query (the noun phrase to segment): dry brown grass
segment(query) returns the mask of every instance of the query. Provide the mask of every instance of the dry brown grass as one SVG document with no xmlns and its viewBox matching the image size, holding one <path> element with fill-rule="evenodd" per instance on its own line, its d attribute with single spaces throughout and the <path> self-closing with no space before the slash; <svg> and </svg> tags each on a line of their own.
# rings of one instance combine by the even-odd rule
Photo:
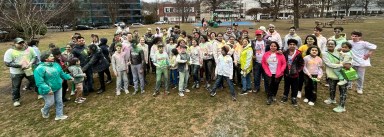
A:
<svg viewBox="0 0 384 137">
<path fill-rule="evenodd" d="M 367 68 L 364 95 L 359 95 L 353 90 L 349 90 L 346 107 L 347 111 L 341 114 L 331 111 L 336 105 L 327 105 L 321 102 L 329 96 L 325 87 L 319 84 L 318 100 L 315 106 L 311 107 L 305 104 L 300 100 L 299 107 L 295 108 L 289 104 L 275 103 L 270 106 L 265 105 L 266 98 L 264 92 L 242 96 L 238 96 L 238 102 L 232 102 L 227 89 L 219 91 L 217 97 L 211 98 L 205 90 L 194 90 L 182 98 L 177 95 L 175 90 L 171 90 L 171 96 L 161 95 L 155 98 L 150 95 L 154 85 L 153 73 L 148 76 L 149 82 L 144 95 L 122 95 L 118 97 L 113 94 L 115 83 L 107 86 L 107 92 L 101 95 L 91 94 L 85 104 L 66 103 L 65 112 L 69 117 L 68 121 L 53 121 L 54 113 L 51 109 L 51 118 L 43 119 L 39 110 L 43 104 L 43 100 L 36 100 L 36 95 L 30 91 L 22 91 L 22 107 L 12 107 L 9 69 L 1 64 L 0 95 L 0 136 L 138 136 L 384 136 L 383 81 L 383 72 L 384 66 L 381 59 L 384 55 L 381 47 L 384 43 L 383 36 L 382 19 L 369 19 L 364 23 L 343 25 L 346 35 L 355 29 L 362 30 L 364 39 L 378 45 L 378 49 L 372 58 L 372 67 Z M 64 46 L 74 32 L 49 33 L 41 40 L 40 47 L 44 50 L 50 42 L 55 43 L 60 46 Z M 303 38 L 308 34 L 313 34 L 314 20 L 301 20 L 301 29 L 297 32 Z M 112 38 L 113 29 L 99 30 L 80 31 L 89 41 L 90 33 L 96 33 L 101 37 Z M 287 34 L 290 26 L 285 20 L 274 23 L 281 35 Z M 0 53 L 4 54 L 10 43 L 0 43 Z M 327 38 L 333 33 L 331 28 L 326 28 L 323 33 Z M 183 24 L 181 28 L 191 32 L 192 28 L 190 24 Z M 255 29 L 261 25 L 268 26 L 269 21 L 258 23 Z M 279 90 L 277 99 L 281 99 L 283 82 Z M 224 31 L 226 28 L 218 28 L 213 31 Z M 144 33 L 145 28 L 139 28 L 140 34 Z M 250 30 L 252 38 L 254 29 Z"/>
</svg>

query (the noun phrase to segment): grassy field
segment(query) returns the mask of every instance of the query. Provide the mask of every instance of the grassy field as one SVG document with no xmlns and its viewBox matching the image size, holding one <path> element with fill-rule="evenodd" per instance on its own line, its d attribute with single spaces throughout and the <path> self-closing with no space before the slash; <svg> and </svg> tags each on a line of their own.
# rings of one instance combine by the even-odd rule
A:
<svg viewBox="0 0 384 137">
<path fill-rule="evenodd" d="M 64 111 L 70 118 L 63 121 L 54 121 L 54 109 L 51 109 L 51 116 L 48 120 L 41 117 L 40 109 L 43 105 L 43 100 L 36 100 L 37 96 L 31 91 L 22 91 L 21 106 L 13 108 L 11 98 L 11 85 L 9 75 L 9 69 L 1 62 L 0 85 L 0 136 L 384 136 L 384 95 L 383 84 L 384 78 L 383 74 L 384 64 L 380 61 L 384 55 L 382 46 L 384 37 L 382 23 L 384 23 L 383 19 L 369 19 L 362 23 L 354 23 L 343 25 L 349 40 L 350 32 L 356 29 L 363 32 L 363 39 L 378 45 L 378 48 L 371 59 L 373 66 L 367 69 L 366 74 L 365 86 L 363 95 L 358 95 L 354 89 L 348 91 L 348 95 L 346 107 L 347 111 L 339 114 L 331 110 L 337 105 L 327 105 L 322 102 L 328 97 L 328 90 L 323 86 L 319 84 L 318 99 L 315 106 L 309 106 L 300 100 L 298 107 L 294 107 L 289 103 L 285 104 L 278 102 L 270 106 L 266 106 L 266 96 L 263 91 L 256 94 L 252 93 L 245 96 L 238 96 L 238 102 L 231 101 L 228 89 L 220 90 L 214 99 L 210 97 L 206 90 L 193 90 L 184 97 L 178 97 L 176 90 L 172 90 L 169 96 L 161 95 L 153 98 L 151 94 L 154 88 L 154 75 L 150 74 L 148 78 L 150 82 L 146 86 L 146 93 L 142 95 L 128 95 L 114 96 L 115 83 L 107 85 L 107 92 L 100 95 L 93 93 L 87 97 L 87 101 L 83 104 L 67 103 Z M 46 50 L 50 42 L 62 47 L 68 42 L 74 31 L 49 33 L 40 40 L 40 49 Z M 86 37 L 86 41 L 90 43 L 90 34 L 95 33 L 102 37 L 107 37 L 110 41 L 115 29 L 99 30 L 77 31 Z M 307 34 L 313 34 L 314 20 L 305 19 L 300 22 L 301 27 L 298 34 L 304 39 Z M 275 21 L 276 29 L 283 37 L 288 33 L 288 28 L 293 24 L 289 24 L 284 20 Z M 2 56 L 11 43 L 0 43 L 0 52 Z M 325 28 L 323 32 L 324 36 L 329 37 L 333 34 L 333 28 Z M 192 24 L 182 24 L 181 28 L 192 33 Z M 265 21 L 251 27 L 257 28 L 261 25 L 268 26 L 269 21 Z M 282 98 L 283 82 L 279 89 L 277 99 Z M 253 38 L 255 30 L 247 27 Z M 217 32 L 223 32 L 225 28 L 212 29 Z M 145 28 L 139 28 L 140 34 L 144 34 Z M 133 91 L 132 86 L 129 91 Z"/>
</svg>

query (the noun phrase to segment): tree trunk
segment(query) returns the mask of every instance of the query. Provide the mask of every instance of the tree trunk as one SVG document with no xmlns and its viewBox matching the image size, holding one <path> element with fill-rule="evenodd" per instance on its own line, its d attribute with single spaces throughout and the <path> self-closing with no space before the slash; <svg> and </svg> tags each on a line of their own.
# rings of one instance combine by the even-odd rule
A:
<svg viewBox="0 0 384 137">
<path fill-rule="evenodd" d="M 274 7 L 275 5 L 274 9 L 273 22 L 276 22 L 276 18 L 278 17 L 279 7 L 280 3 L 281 5 L 281 0 L 275 0 L 274 4 L 275 3 Z"/>
<path fill-rule="evenodd" d="M 324 15 L 325 1 L 327 0 L 321 0 L 322 4 L 321 2 L 321 10 L 320 17 L 323 17 Z"/>
<path fill-rule="evenodd" d="M 364 0 L 365 1 L 364 4 L 365 14 L 367 17 L 368 13 L 368 7 L 370 0 Z"/>
<path fill-rule="evenodd" d="M 296 29 L 300 28 L 299 27 L 299 0 L 293 0 L 294 4 L 294 21 L 293 22 Z"/>
</svg>

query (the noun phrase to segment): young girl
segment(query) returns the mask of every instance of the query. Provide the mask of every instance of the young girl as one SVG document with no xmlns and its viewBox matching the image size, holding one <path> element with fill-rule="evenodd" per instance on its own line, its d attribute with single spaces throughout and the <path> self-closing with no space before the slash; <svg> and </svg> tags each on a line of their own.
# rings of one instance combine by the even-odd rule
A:
<svg viewBox="0 0 384 137">
<path fill-rule="evenodd" d="M 352 45 L 348 42 L 343 42 L 345 43 L 342 43 L 340 55 L 340 65 L 342 65 L 344 69 L 348 69 L 351 68 L 352 62 L 352 53 L 349 51 L 352 49 Z M 342 85 L 347 84 L 348 81 L 347 81 L 341 73 L 341 68 L 335 68 L 334 71 L 337 76 L 338 76 L 339 80 L 338 85 Z"/>
<path fill-rule="evenodd" d="M 228 55 L 229 49 L 231 49 L 227 46 L 223 46 L 221 50 L 221 54 L 218 59 L 218 63 L 216 69 L 215 68 L 215 73 L 217 76 L 216 82 L 215 83 L 213 87 L 210 91 L 210 94 L 213 98 L 216 94 L 216 90 L 222 82 L 224 80 L 226 80 L 229 86 L 231 95 L 232 96 L 232 100 L 235 101 L 237 100 L 236 97 L 233 84 L 232 82 L 233 74 L 233 62 L 231 56 Z"/>
<path fill-rule="evenodd" d="M 317 44 L 317 39 L 315 35 L 308 35 L 305 40 L 303 45 L 298 49 L 301 52 L 303 59 L 307 54 L 308 56 L 307 52 L 308 48 L 312 46 L 316 46 Z M 301 91 L 303 86 L 304 80 L 304 75 L 305 75 L 303 71 L 299 73 L 299 84 L 297 98 L 301 98 Z"/>
<path fill-rule="evenodd" d="M 170 79 L 171 83 L 174 87 L 172 88 L 177 88 L 178 82 L 178 74 L 177 65 L 176 58 L 178 54 L 178 52 L 176 48 L 175 48 L 171 50 L 172 52 L 170 58 Z"/>
<path fill-rule="evenodd" d="M 128 94 L 129 93 L 128 88 L 128 79 L 127 74 L 129 62 L 129 58 L 127 53 L 123 52 L 122 51 L 122 45 L 123 44 L 119 43 L 117 44 L 116 45 L 116 51 L 112 56 L 111 62 L 113 71 L 117 78 L 116 83 L 116 95 L 118 96 L 120 95 L 120 91 L 122 86 L 121 83 L 125 84 L 124 85 L 123 87 L 126 94 Z M 123 83 L 122 81 L 123 79 Z"/>
<path fill-rule="evenodd" d="M 323 74 L 322 69 L 322 60 L 320 57 L 320 51 L 319 47 L 315 46 L 311 46 L 313 47 L 309 47 L 307 53 L 308 55 L 304 57 L 304 66 L 303 71 L 305 75 L 304 77 L 305 83 L 305 97 L 304 102 L 310 104 L 308 105 L 313 106 L 315 101 L 316 101 L 317 95 L 316 96 L 317 88 L 317 82 L 320 81 L 321 78 Z"/>
<path fill-rule="evenodd" d="M 202 37 L 201 35 L 199 47 L 201 48 L 202 62 L 201 62 L 204 67 L 204 71 L 206 79 L 205 78 L 206 83 L 204 87 L 205 87 L 208 89 L 210 87 L 210 83 L 214 69 L 213 69 L 215 64 L 214 63 L 214 49 L 212 45 L 208 42 L 208 37 L 204 35 Z"/>
<path fill-rule="evenodd" d="M 68 69 L 73 77 L 74 79 L 73 83 L 75 84 L 75 89 L 76 87 L 75 94 L 75 98 L 76 96 L 75 103 L 83 103 L 86 99 L 87 98 L 83 98 L 83 82 L 85 77 L 86 77 L 85 73 L 82 72 L 80 65 L 80 60 L 77 58 L 73 58 L 69 61 L 69 65 L 70 65 Z"/>
<path fill-rule="evenodd" d="M 176 48 L 176 43 L 174 43 L 174 38 L 172 37 L 170 37 L 168 41 L 168 44 L 166 46 L 166 50 L 168 55 L 172 55 L 172 49 Z"/>
<path fill-rule="evenodd" d="M 196 40 L 194 39 L 192 39 L 192 46 L 190 47 L 191 55 L 190 53 L 191 59 L 191 68 L 192 72 L 191 73 L 193 77 L 193 83 L 192 88 L 199 88 L 200 79 L 199 75 L 200 67 L 200 65 L 201 67 L 203 62 L 202 57 L 203 59 L 201 49 Z"/>
<path fill-rule="evenodd" d="M 275 101 L 276 95 L 278 90 L 279 84 L 284 74 L 284 71 L 286 67 L 286 62 L 285 58 L 283 54 L 278 54 L 277 51 L 280 47 L 278 43 L 274 41 L 272 41 L 270 47 L 270 51 L 266 52 L 263 57 L 262 60 L 262 66 L 264 70 L 267 77 L 265 81 L 266 82 L 268 83 L 268 89 L 266 89 L 266 90 L 268 94 L 267 105 L 271 105 L 272 101 Z"/>
<path fill-rule="evenodd" d="M 160 44 L 158 45 L 157 46 L 158 50 L 154 56 L 153 57 L 153 63 L 156 67 L 156 84 L 155 91 L 153 94 L 153 96 L 157 96 L 159 93 L 160 85 L 162 81 L 162 77 L 164 78 L 165 88 L 165 94 L 168 95 L 169 93 L 169 83 L 168 85 L 169 79 L 168 80 L 169 75 L 168 72 L 169 62 L 169 58 L 167 54 L 164 50 L 164 45 Z"/>
<path fill-rule="evenodd" d="M 190 60 L 190 56 L 186 52 L 187 47 L 185 45 L 181 45 L 180 48 L 180 55 L 179 53 L 176 59 L 177 64 L 178 62 L 179 80 L 179 96 L 183 97 L 184 96 L 184 92 L 190 92 L 188 88 L 187 90 L 187 86 L 189 75 L 189 70 L 188 65 Z"/>
</svg>

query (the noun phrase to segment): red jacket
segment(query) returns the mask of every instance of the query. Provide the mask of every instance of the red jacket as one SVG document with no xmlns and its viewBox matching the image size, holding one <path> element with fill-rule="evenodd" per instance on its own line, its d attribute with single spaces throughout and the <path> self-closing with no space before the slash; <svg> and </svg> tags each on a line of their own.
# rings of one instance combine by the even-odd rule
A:
<svg viewBox="0 0 384 137">
<path fill-rule="evenodd" d="M 284 74 L 285 69 L 286 67 L 286 63 L 285 56 L 282 54 L 276 53 L 276 57 L 278 60 L 277 68 L 276 72 L 275 77 L 276 78 L 282 77 Z M 262 66 L 264 70 L 264 71 L 268 77 L 272 77 L 272 75 L 267 62 L 267 59 L 270 57 L 271 53 L 271 52 L 269 51 L 265 53 L 262 59 Z"/>
</svg>

